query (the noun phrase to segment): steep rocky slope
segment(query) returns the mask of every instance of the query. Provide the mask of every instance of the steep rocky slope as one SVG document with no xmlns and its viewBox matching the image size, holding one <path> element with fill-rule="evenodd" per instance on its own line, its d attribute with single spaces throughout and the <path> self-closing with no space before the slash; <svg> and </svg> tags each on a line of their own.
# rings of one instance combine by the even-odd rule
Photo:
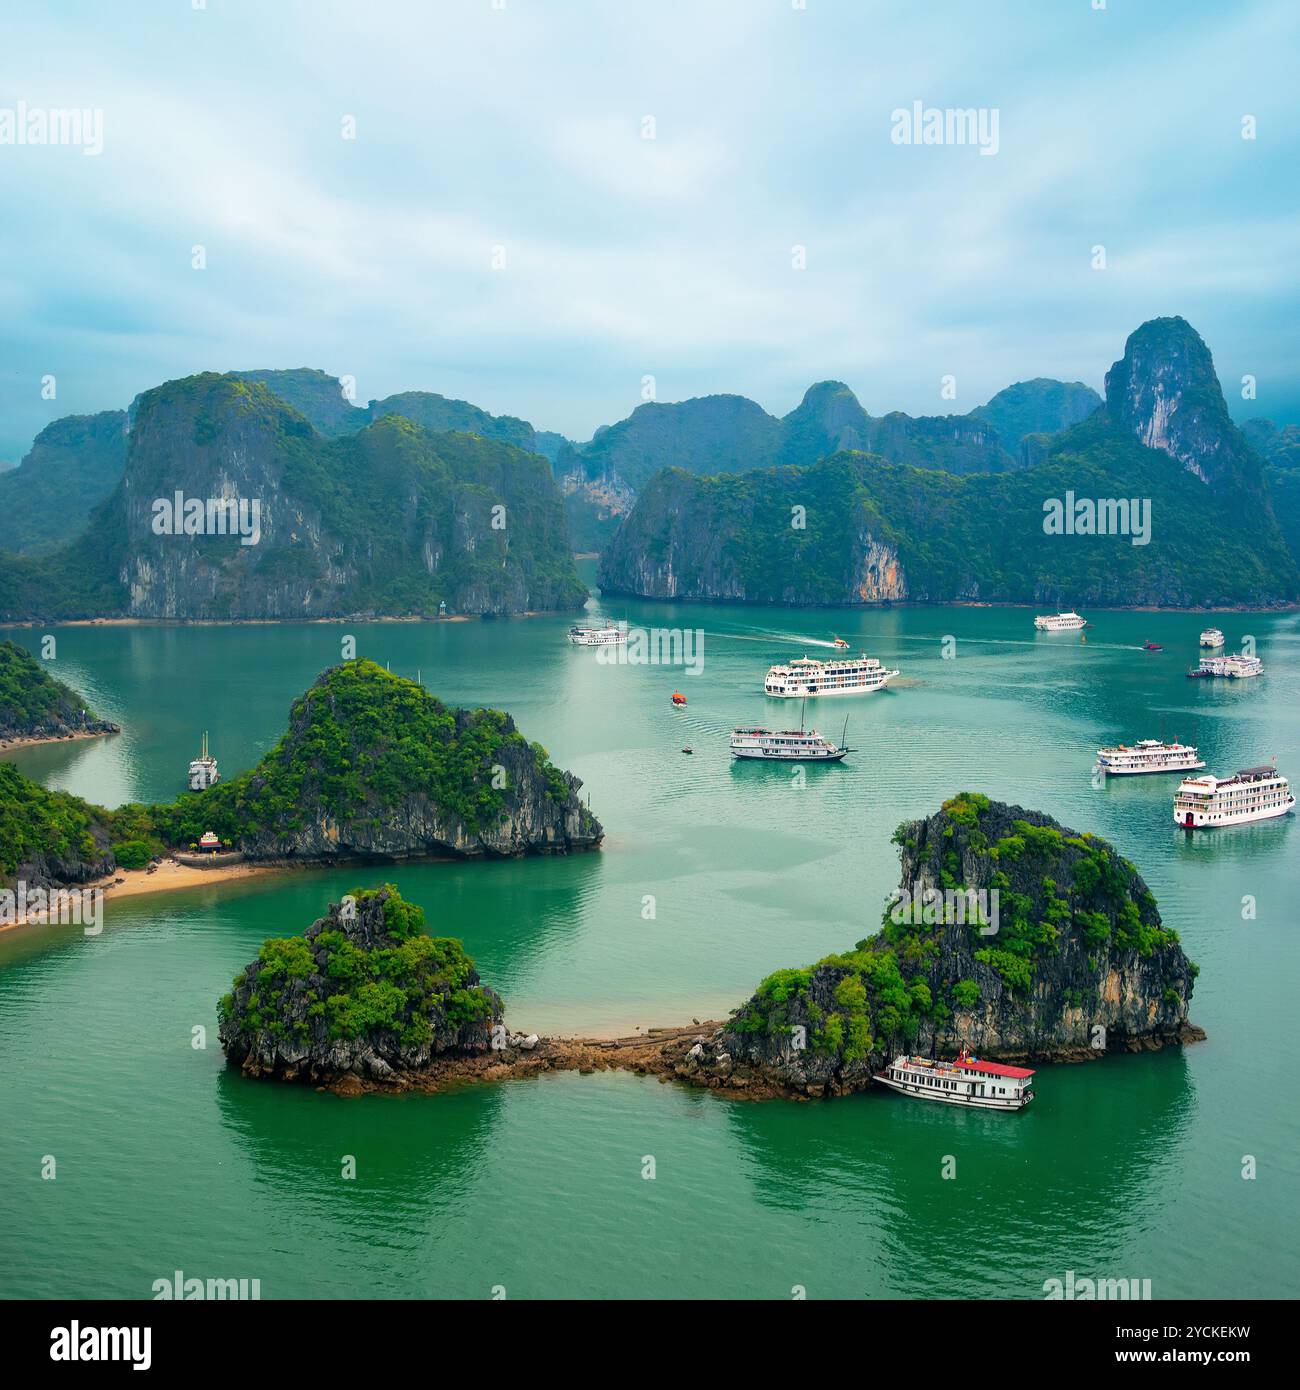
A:
<svg viewBox="0 0 1300 1390">
<path fill-rule="evenodd" d="M 424 910 L 403 900 L 393 884 L 374 891 L 356 890 L 297 937 L 269 939 L 219 1004 L 219 1038 L 229 1060 L 249 1075 L 305 1082 L 332 1081 L 349 1074 L 379 1081 L 426 1067 L 437 1057 L 483 1054 L 490 1049 L 493 1029 L 502 1019 L 501 997 L 483 984 L 459 940 L 424 935 Z"/>
<path fill-rule="evenodd" d="M 985 1058 L 1086 1060 L 1116 1051 L 1156 1048 L 1205 1036 L 1187 1019 L 1196 968 L 1161 921 L 1155 900 L 1136 870 L 1103 840 L 1067 829 L 1045 815 L 964 792 L 927 819 L 900 825 L 901 888 L 876 935 L 809 968 L 780 970 L 766 979 L 716 1036 L 703 1040 L 677 1068 L 690 1081 L 817 1095 L 835 1095 L 867 1088 L 872 1073 L 899 1052 L 946 1056 L 965 1046 Z M 955 895 L 968 890 L 977 896 L 959 905 Z"/>
<path fill-rule="evenodd" d="M 51 676 L 46 668 L 26 649 L 9 640 L 0 641 L 0 746 L 15 741 L 38 740 L 121 732 L 118 724 L 99 719 L 77 692 Z"/>
<path fill-rule="evenodd" d="M 110 811 L 40 787 L 0 762 L 0 833 L 10 826 L 8 851 L 0 864 L 45 861 L 52 880 L 81 881 L 111 869 L 125 843 L 148 855 L 193 846 L 208 829 L 253 861 L 300 862 L 503 856 L 569 852 L 598 846 L 604 829 L 579 796 L 581 780 L 553 766 L 544 748 L 523 738 L 509 715 L 492 709 L 450 709 L 418 685 L 365 660 L 329 668 L 291 708 L 286 734 L 256 766 L 200 793 L 186 792 L 165 806 L 129 804 Z"/>
<path fill-rule="evenodd" d="M 602 557 L 599 583 L 608 591 L 652 597 L 797 604 L 854 604 L 893 601 L 968 601 L 1105 606 L 1264 606 L 1295 601 L 1300 577 L 1262 485 L 1262 465 L 1225 414 L 1190 402 L 1222 396 L 1207 357 L 1191 354 L 1186 332 L 1133 334 L 1123 370 L 1112 369 L 1108 407 L 1060 434 L 1025 436 L 1027 467 L 955 476 L 946 470 L 911 466 L 860 453 L 845 453 L 820 464 L 703 477 L 666 468 L 646 486 Z M 1049 508 L 1070 502 L 1122 504 L 1128 521 L 1065 534 L 1046 525 Z M 1154 413 L 1143 428 L 1136 412 L 1144 405 Z M 844 416 L 843 439 L 860 437 Z M 1248 527 L 1252 543 L 1240 545 L 1242 529 Z"/>
<path fill-rule="evenodd" d="M 33 554 L 48 551 L 75 537 L 84 529 L 94 508 L 113 492 L 123 474 L 126 456 L 126 412 L 108 411 L 93 415 L 61 417 L 41 431 L 18 467 L 0 474 L 0 550 L 16 554 Z"/>
<path fill-rule="evenodd" d="M 586 596 L 568 549 L 561 493 L 542 457 L 464 433 L 430 433 L 402 417 L 388 415 L 357 432 L 326 440 L 263 384 L 207 373 L 149 391 L 137 401 L 124 480 L 92 518 L 93 547 L 78 541 L 39 564 L 16 560 L 0 571 L 0 617 L 28 619 L 123 615 L 167 619 L 304 618 L 370 614 L 433 614 L 442 602 L 454 613 L 503 613 L 579 607 Z M 243 508 L 244 534 L 219 534 L 205 515 L 197 534 L 176 534 L 182 523 L 176 496 L 186 504 L 222 498 Z"/>
</svg>

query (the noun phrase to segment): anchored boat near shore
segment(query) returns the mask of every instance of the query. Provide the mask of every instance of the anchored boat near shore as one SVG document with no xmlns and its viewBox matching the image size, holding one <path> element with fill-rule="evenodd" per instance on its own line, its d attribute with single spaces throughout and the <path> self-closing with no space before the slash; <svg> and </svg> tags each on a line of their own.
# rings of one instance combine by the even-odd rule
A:
<svg viewBox="0 0 1300 1390">
<path fill-rule="evenodd" d="M 1035 1073 L 1030 1069 L 978 1060 L 963 1049 L 952 1062 L 901 1055 L 874 1077 L 877 1082 L 911 1097 L 951 1104 L 1002 1110 L 1021 1110 L 1031 1102 L 1034 1094 L 1030 1080 Z"/>
<path fill-rule="evenodd" d="M 220 778 L 216 758 L 209 753 L 207 731 L 203 733 L 200 755 L 190 762 L 188 773 L 188 788 L 192 791 L 202 791 L 218 782 Z"/>
</svg>

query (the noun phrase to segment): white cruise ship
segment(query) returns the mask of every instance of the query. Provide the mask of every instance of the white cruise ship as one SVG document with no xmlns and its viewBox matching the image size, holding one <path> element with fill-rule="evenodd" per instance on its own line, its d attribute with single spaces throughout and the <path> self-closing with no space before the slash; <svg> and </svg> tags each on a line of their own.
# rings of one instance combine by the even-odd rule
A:
<svg viewBox="0 0 1300 1390">
<path fill-rule="evenodd" d="M 1241 654 L 1202 657 L 1199 668 L 1189 672 L 1189 676 L 1202 678 L 1217 677 L 1240 679 L 1257 676 L 1263 674 L 1263 664 L 1260 658 Z"/>
<path fill-rule="evenodd" d="M 798 762 L 839 761 L 853 749 L 837 745 L 814 730 L 771 730 L 763 728 L 737 728 L 732 731 L 730 746 L 732 756 L 739 759 L 756 759 Z"/>
<path fill-rule="evenodd" d="M 190 791 L 202 791 L 220 781 L 216 758 L 210 755 L 208 747 L 208 735 L 206 730 L 203 735 L 200 755 L 189 763 L 188 786 Z"/>
<path fill-rule="evenodd" d="M 588 627 L 576 626 L 569 628 L 568 639 L 572 644 L 587 646 L 605 646 L 626 643 L 628 639 L 628 630 L 626 626 L 618 625 L 608 620 L 603 627 Z"/>
<path fill-rule="evenodd" d="M 1223 632 L 1216 628 L 1209 628 L 1201 632 L 1199 639 L 1199 644 L 1201 648 L 1214 650 L 1224 646 L 1226 640 Z"/>
<path fill-rule="evenodd" d="M 764 684 L 764 693 L 773 698 L 813 697 L 870 693 L 883 688 L 900 672 L 884 668 L 880 660 L 863 655 L 858 658 L 822 661 L 805 656 L 784 664 L 774 665 L 768 669 Z"/>
<path fill-rule="evenodd" d="M 1296 804 L 1288 782 L 1272 765 L 1242 770 L 1230 779 L 1218 779 L 1211 775 L 1185 779 L 1180 785 L 1174 797 L 1173 816 L 1175 823 L 1187 829 L 1222 826 L 1266 819 L 1287 814 Z"/>
<path fill-rule="evenodd" d="M 1036 630 L 1053 632 L 1078 630 L 1086 626 L 1086 619 L 1074 612 L 1063 612 L 1053 615 L 1035 617 L 1034 622 Z"/>
<path fill-rule="evenodd" d="M 1183 745 L 1176 740 L 1172 744 L 1146 738 L 1131 746 L 1122 744 L 1097 750 L 1097 767 L 1106 775 L 1127 775 L 1197 770 L 1205 767 L 1206 763 L 1198 758 L 1196 746 Z"/>
<path fill-rule="evenodd" d="M 1004 1110 L 1021 1110 L 1033 1100 L 1032 1069 L 978 1060 L 964 1050 L 951 1062 L 900 1055 L 882 1071 L 873 1076 L 877 1082 L 909 1096 L 952 1104 Z"/>
</svg>

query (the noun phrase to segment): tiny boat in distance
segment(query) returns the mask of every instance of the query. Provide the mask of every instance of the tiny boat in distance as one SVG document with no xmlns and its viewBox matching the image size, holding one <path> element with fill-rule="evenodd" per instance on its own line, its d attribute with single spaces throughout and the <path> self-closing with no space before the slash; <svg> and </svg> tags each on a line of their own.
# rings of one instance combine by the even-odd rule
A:
<svg viewBox="0 0 1300 1390">
<path fill-rule="evenodd" d="M 625 643 L 628 639 L 628 629 L 608 620 L 603 627 L 588 627 L 576 626 L 569 628 L 568 639 L 572 644 L 587 646 L 604 646 Z"/>
<path fill-rule="evenodd" d="M 833 645 L 835 649 L 846 650 L 850 647 L 848 641 L 838 636 L 834 636 Z"/>
<path fill-rule="evenodd" d="M 1131 746 L 1122 744 L 1097 750 L 1097 768 L 1107 775 L 1134 775 L 1138 774 L 1198 770 L 1205 767 L 1205 762 L 1199 759 L 1196 746 L 1183 745 L 1176 739 L 1171 743 L 1146 738 Z"/>
<path fill-rule="evenodd" d="M 1231 825 L 1285 815 L 1295 806 L 1295 800 L 1287 778 L 1278 773 L 1275 767 L 1269 765 L 1240 771 L 1232 778 L 1220 780 L 1211 775 L 1184 779 L 1174 796 L 1173 818 L 1176 824 L 1186 829 Z"/>
<path fill-rule="evenodd" d="M 1163 646 L 1154 643 L 1148 640 L 1142 645 L 1142 650 L 1149 652 L 1156 652 L 1164 650 Z"/>
<path fill-rule="evenodd" d="M 1072 611 L 1045 616 L 1037 616 L 1034 620 L 1034 625 L 1037 630 L 1050 632 L 1079 630 L 1086 626 L 1086 619 Z"/>
<path fill-rule="evenodd" d="M 671 695 L 671 703 L 676 707 L 682 707 L 686 706 L 688 702 L 686 697 L 681 693 L 676 691 Z"/>
<path fill-rule="evenodd" d="M 682 747 L 681 752 L 688 755 L 693 754 L 693 749 L 690 745 L 686 745 Z"/>
<path fill-rule="evenodd" d="M 1223 632 L 1216 628 L 1209 628 L 1201 632 L 1199 639 L 1199 647 L 1213 650 L 1224 646 L 1226 640 Z"/>
<path fill-rule="evenodd" d="M 1226 655 L 1222 654 L 1202 657 L 1199 667 L 1188 671 L 1188 676 L 1192 678 L 1205 678 L 1222 677 L 1238 679 L 1260 676 L 1263 672 L 1263 664 L 1259 658 L 1242 654 Z"/>
<path fill-rule="evenodd" d="M 900 1055 L 873 1079 L 890 1088 L 912 1097 L 952 1104 L 1003 1110 L 1021 1110 L 1033 1100 L 1032 1069 L 978 1060 L 964 1050 L 951 1062 Z"/>
</svg>

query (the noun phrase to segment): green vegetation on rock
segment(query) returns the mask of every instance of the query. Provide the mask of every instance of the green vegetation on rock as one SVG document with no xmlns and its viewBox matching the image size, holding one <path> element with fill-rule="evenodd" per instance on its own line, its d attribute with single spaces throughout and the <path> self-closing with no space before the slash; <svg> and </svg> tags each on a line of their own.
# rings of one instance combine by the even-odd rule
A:
<svg viewBox="0 0 1300 1390">
<path fill-rule="evenodd" d="M 220 1039 L 229 1057 L 250 1073 L 309 1079 L 349 1072 L 384 1078 L 396 1070 L 421 1066 L 441 1052 L 485 1049 L 490 1028 L 502 1018 L 501 998 L 481 984 L 473 962 L 456 939 L 426 935 L 423 908 L 404 900 L 393 884 L 372 890 L 356 890 L 298 937 L 269 939 L 218 1005 Z"/>
</svg>

